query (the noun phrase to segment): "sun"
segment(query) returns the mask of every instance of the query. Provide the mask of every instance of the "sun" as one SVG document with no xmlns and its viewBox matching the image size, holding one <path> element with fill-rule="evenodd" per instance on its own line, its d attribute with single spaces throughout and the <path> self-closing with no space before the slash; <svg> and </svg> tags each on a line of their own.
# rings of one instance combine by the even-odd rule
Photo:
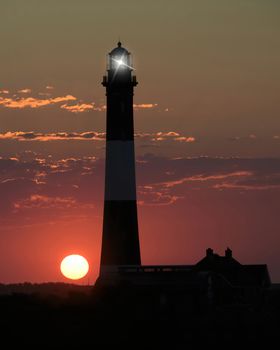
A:
<svg viewBox="0 0 280 350">
<path fill-rule="evenodd" d="M 67 278 L 69 279 L 76 280 L 83 278 L 87 274 L 89 270 L 89 266 L 88 262 L 83 256 L 75 254 L 67 256 L 61 261 L 60 268 L 62 274 Z"/>
</svg>

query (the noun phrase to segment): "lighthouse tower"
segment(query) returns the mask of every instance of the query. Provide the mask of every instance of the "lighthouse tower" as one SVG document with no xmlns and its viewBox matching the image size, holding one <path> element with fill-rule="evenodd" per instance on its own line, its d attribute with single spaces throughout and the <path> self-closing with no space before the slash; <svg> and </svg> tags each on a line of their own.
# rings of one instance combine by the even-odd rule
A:
<svg viewBox="0 0 280 350">
<path fill-rule="evenodd" d="M 106 87 L 107 105 L 106 134 L 105 198 L 104 203 L 103 229 L 100 274 L 100 278 L 105 277 L 117 272 L 120 266 L 141 265 L 139 241 L 137 212 L 135 169 L 134 134 L 133 115 L 133 100 L 134 88 L 137 84 L 136 78 L 133 74 L 133 71 L 130 53 L 119 42 L 116 48 L 111 51 L 108 55 L 107 68 L 107 75 L 103 77 L 102 85 Z"/>
</svg>

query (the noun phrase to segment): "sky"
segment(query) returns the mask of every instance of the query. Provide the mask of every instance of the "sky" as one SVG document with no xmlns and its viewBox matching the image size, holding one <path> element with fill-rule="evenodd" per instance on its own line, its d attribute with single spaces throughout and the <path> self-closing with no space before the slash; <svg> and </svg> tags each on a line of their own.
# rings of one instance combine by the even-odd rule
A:
<svg viewBox="0 0 280 350">
<path fill-rule="evenodd" d="M 94 283 L 99 271 L 103 211 L 106 103 L 102 78 L 106 73 L 106 54 L 115 47 L 119 39 L 132 54 L 138 85 L 135 90 L 134 111 L 138 213 L 142 264 L 194 264 L 204 256 L 206 248 L 211 247 L 221 255 L 228 246 L 236 259 L 244 264 L 267 263 L 273 282 L 280 282 L 280 219 L 280 115 L 279 93 L 280 89 L 279 1 L 247 0 L 175 0 L 171 1 L 85 0 L 2 0 L 0 15 L 1 64 L 0 69 L 0 283 L 66 281 L 58 268 L 65 255 L 76 253 L 84 255 L 90 263 L 90 274 L 78 283 Z"/>
</svg>

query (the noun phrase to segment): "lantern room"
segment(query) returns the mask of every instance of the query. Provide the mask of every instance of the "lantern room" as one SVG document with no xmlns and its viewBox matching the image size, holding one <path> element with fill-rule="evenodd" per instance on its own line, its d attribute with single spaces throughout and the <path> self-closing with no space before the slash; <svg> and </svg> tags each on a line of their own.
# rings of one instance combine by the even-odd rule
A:
<svg viewBox="0 0 280 350">
<path fill-rule="evenodd" d="M 127 50 L 127 49 L 123 48 L 121 42 L 118 42 L 118 46 L 111 51 L 108 56 L 107 69 L 108 70 L 112 70 L 117 71 L 121 70 L 122 71 L 131 71 L 133 70 L 132 66 L 132 62 L 131 55 Z"/>
</svg>

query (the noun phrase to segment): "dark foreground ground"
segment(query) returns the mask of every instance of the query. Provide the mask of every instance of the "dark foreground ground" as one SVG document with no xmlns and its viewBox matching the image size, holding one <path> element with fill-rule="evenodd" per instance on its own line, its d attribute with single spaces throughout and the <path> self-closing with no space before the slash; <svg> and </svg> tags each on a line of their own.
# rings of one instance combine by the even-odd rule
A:
<svg viewBox="0 0 280 350">
<path fill-rule="evenodd" d="M 280 337 L 280 289 L 275 287 L 269 290 L 264 300 L 253 305 L 249 304 L 202 305 L 198 303 L 181 303 L 175 296 L 168 302 L 155 291 L 144 290 L 140 291 L 125 287 L 109 289 L 104 289 L 89 287 L 77 287 L 65 284 L 46 284 L 44 285 L 23 285 L 15 287 L 0 285 L 0 324 L 1 344 L 7 344 L 3 349 L 33 348 L 38 349 L 69 348 L 73 347 L 80 349 L 85 347 L 93 349 L 198 349 L 202 347 L 213 348 L 245 348 L 251 349 L 257 346 L 267 348 L 273 344 L 278 348 Z"/>
</svg>

